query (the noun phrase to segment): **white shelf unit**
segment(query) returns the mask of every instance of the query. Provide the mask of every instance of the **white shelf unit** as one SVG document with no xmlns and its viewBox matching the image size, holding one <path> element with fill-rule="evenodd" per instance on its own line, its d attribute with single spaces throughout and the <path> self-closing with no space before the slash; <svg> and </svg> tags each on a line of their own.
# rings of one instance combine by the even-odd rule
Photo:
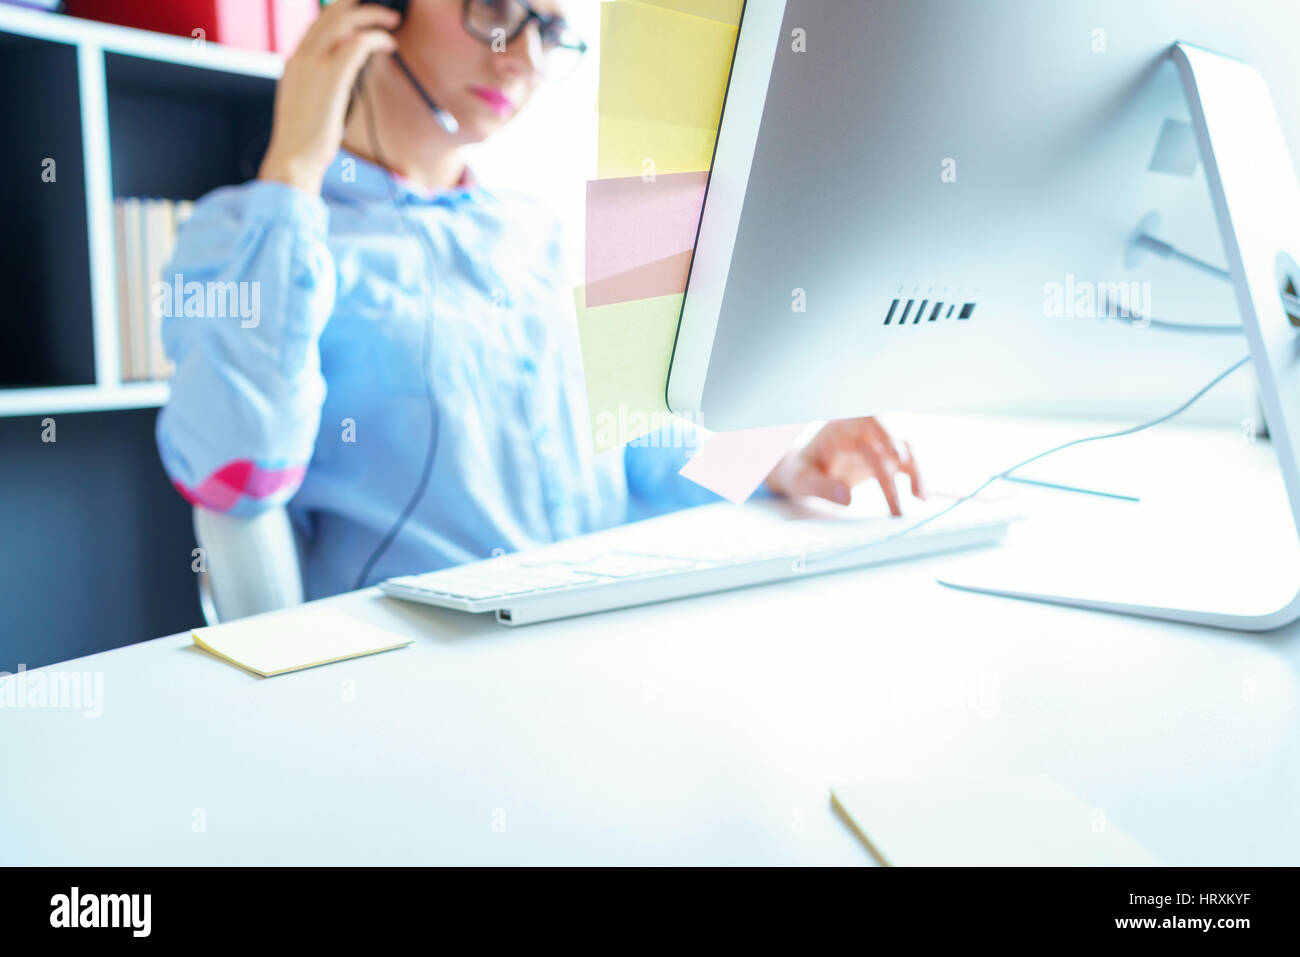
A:
<svg viewBox="0 0 1300 957">
<path fill-rule="evenodd" d="M 79 117 L 38 116 L 33 125 L 67 124 L 52 139 L 70 144 L 79 138 L 80 156 L 58 165 L 84 171 L 85 263 L 80 263 L 80 215 L 72 225 L 49 222 L 39 199 L 30 206 L 33 228 L 52 232 L 75 228 L 75 235 L 36 237 L 35 248 L 44 243 L 67 258 L 48 267 L 45 290 L 31 289 L 25 308 L 36 308 L 37 316 L 4 316 L 0 305 L 0 324 L 23 332 L 33 361 L 54 370 L 35 382 L 13 383 L 14 370 L 23 366 L 22 354 L 0 367 L 9 381 L 0 379 L 0 417 L 154 407 L 165 403 L 169 389 L 164 382 L 122 382 L 112 213 L 115 195 L 157 195 L 193 199 L 224 181 L 220 155 L 192 141 L 196 130 L 217 140 L 241 127 L 241 112 L 258 113 L 247 118 L 249 128 L 269 117 L 269 105 L 284 62 L 280 55 L 244 50 L 0 4 L 0 59 L 12 51 L 51 71 L 75 67 L 75 80 L 67 77 L 66 104 L 76 101 Z M 17 159 L 15 190 L 47 188 L 40 180 L 39 152 Z M 59 314 L 65 296 L 89 306 L 73 306 L 87 315 Z M 0 128 L 7 150 L 22 140 L 22 131 Z M 22 322 L 58 325 L 42 335 L 18 327 Z M 166 130 L 150 130 L 149 123 L 177 122 L 171 144 Z M 37 105 L 20 104 L 8 114 L 36 116 Z M 60 284 L 74 284 L 84 274 L 89 289 L 69 291 Z M 50 352 L 67 348 L 68 356 L 50 358 Z M 23 97 L 11 86 L 2 96 Z M 136 165 L 155 164 L 150 170 L 128 168 Z M 25 283 L 29 276 L 14 276 L 9 279 Z M 237 181 L 239 176 L 225 175 L 224 182 Z M 70 207 L 50 205 L 46 211 Z"/>
<path fill-rule="evenodd" d="M 44 416 L 62 413 L 90 412 L 159 407 L 167 401 L 170 386 L 165 382 L 131 382 L 115 385 L 102 384 L 15 388 L 0 392 L 0 416 Z"/>
</svg>

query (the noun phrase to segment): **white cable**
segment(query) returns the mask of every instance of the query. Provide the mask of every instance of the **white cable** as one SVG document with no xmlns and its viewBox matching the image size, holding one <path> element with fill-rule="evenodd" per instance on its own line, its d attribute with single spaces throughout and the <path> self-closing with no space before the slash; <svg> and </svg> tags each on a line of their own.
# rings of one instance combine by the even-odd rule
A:
<svg viewBox="0 0 1300 957">
<path fill-rule="evenodd" d="M 990 477 L 974 490 L 940 511 L 900 531 L 873 542 L 849 546 L 818 555 L 806 565 L 811 566 L 817 562 L 835 559 L 906 536 L 946 515 L 977 496 L 993 483 L 1006 478 L 1019 469 L 1068 448 L 1092 442 L 1121 437 L 1141 432 L 1165 423 L 1181 414 L 1234 372 L 1252 361 L 1248 354 L 1218 375 L 1177 408 L 1153 420 L 1117 431 L 1079 438 L 1054 447 L 1022 461 Z"/>
</svg>

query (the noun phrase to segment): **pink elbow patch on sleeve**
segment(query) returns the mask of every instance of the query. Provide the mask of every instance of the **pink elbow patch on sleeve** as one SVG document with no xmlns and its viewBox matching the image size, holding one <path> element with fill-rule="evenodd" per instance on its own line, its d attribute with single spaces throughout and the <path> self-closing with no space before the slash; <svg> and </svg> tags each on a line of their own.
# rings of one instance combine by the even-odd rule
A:
<svg viewBox="0 0 1300 957">
<path fill-rule="evenodd" d="M 226 465 L 212 474 L 196 487 L 191 488 L 177 481 L 173 483 L 182 496 L 191 504 L 217 511 L 229 511 L 245 496 L 262 499 L 301 482 L 306 470 L 305 464 L 275 469 L 265 469 L 248 460 L 240 460 Z"/>
</svg>

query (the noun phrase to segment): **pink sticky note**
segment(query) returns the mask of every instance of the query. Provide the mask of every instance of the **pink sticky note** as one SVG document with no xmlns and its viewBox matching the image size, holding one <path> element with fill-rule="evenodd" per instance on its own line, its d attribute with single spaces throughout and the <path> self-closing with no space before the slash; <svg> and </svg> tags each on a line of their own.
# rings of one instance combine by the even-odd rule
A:
<svg viewBox="0 0 1300 957">
<path fill-rule="evenodd" d="M 596 180 L 588 183 L 586 214 L 586 281 L 587 285 L 693 250 L 708 179 L 708 172 L 692 172 L 657 176 L 649 182 L 639 177 Z"/>
<path fill-rule="evenodd" d="M 678 474 L 737 504 L 745 503 L 791 447 L 806 425 L 795 424 L 744 430 L 714 433 Z"/>
<path fill-rule="evenodd" d="M 591 307 L 604 306 L 640 299 L 647 299 L 684 293 L 693 254 L 691 249 L 628 271 L 589 283 L 586 287 L 586 306 Z"/>
</svg>

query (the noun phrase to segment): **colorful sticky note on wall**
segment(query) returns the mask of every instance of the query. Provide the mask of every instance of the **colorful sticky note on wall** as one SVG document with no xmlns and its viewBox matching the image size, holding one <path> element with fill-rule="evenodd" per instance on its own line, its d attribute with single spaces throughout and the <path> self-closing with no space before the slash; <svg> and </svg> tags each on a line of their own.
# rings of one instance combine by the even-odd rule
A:
<svg viewBox="0 0 1300 957">
<path fill-rule="evenodd" d="M 669 425 L 674 420 L 666 405 L 665 387 L 736 38 L 742 0 L 613 0 L 602 5 L 598 151 L 598 181 L 588 186 L 586 287 L 574 291 L 595 449 L 601 452 Z"/>
<path fill-rule="evenodd" d="M 604 306 L 638 299 L 651 298 L 685 292 L 694 250 L 687 250 L 676 254 L 588 284 L 586 288 L 588 306 Z"/>
<path fill-rule="evenodd" d="M 601 49 L 613 53 L 608 57 L 601 55 L 598 113 L 713 130 L 718 126 L 738 29 L 716 21 L 689 16 L 633 0 L 616 0 L 602 5 Z"/>
<path fill-rule="evenodd" d="M 705 129 L 610 115 L 600 115 L 598 125 L 597 175 L 601 178 L 659 175 L 708 170 L 711 164 L 717 133 L 716 129 Z"/>
<path fill-rule="evenodd" d="M 675 9 L 629 0 L 615 0 L 602 4 L 600 84 L 598 102 L 600 116 L 598 174 L 602 177 L 669 173 L 708 169 L 719 121 L 737 33 L 736 27 L 717 20 L 684 14 Z"/>
<path fill-rule="evenodd" d="M 649 4 L 700 17 L 717 20 L 732 26 L 739 26 L 744 0 L 642 0 Z"/>
<path fill-rule="evenodd" d="M 696 236 L 708 178 L 706 173 L 685 173 L 644 180 L 637 177 L 599 180 L 588 183 L 586 213 L 586 305 L 600 306 L 635 298 L 649 298 L 683 292 Z"/>
<path fill-rule="evenodd" d="M 666 406 L 665 388 L 683 299 L 682 294 L 588 308 L 583 287 L 574 292 L 595 453 L 603 452 L 670 425 L 674 418 Z"/>
</svg>

